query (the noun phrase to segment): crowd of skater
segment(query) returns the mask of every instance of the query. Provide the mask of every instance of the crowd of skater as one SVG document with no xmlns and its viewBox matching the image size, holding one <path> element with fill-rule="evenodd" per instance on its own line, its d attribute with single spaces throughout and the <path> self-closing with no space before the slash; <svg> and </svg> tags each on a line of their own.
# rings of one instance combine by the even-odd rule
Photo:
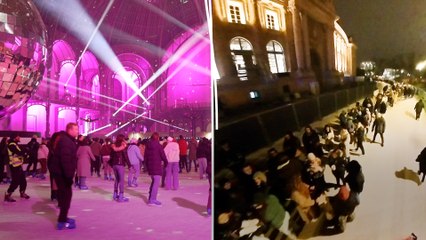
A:
<svg viewBox="0 0 426 240">
<path fill-rule="evenodd" d="M 78 125 L 74 123 L 67 124 L 66 131 L 54 133 L 50 139 L 42 139 L 40 144 L 35 135 L 27 145 L 20 145 L 20 136 L 16 134 L 3 138 L 0 143 L 0 179 L 2 184 L 10 184 L 4 195 L 4 202 L 16 203 L 16 199 L 12 195 L 19 186 L 19 198 L 27 200 L 31 197 L 26 193 L 28 176 L 43 182 L 50 179 L 52 201 L 57 201 L 60 209 L 57 226 L 57 230 L 76 228 L 75 220 L 68 218 L 68 211 L 70 207 L 73 187 L 82 190 L 89 190 L 92 178 L 102 178 L 106 181 L 111 181 L 112 199 L 118 202 L 128 202 L 129 198 L 124 196 L 126 181 L 129 188 L 137 188 L 141 172 L 147 173 L 151 179 L 149 190 L 148 206 L 162 206 L 161 202 L 157 199 L 159 187 L 169 190 L 179 190 L 179 174 L 192 172 L 192 165 L 199 174 L 200 179 L 210 179 L 211 173 L 211 141 L 205 137 L 197 141 L 194 137 L 188 141 L 182 136 L 175 138 L 171 136 L 162 137 L 157 133 L 153 133 L 149 139 L 129 139 L 121 134 L 117 135 L 114 140 L 110 138 L 102 139 L 88 136 L 78 135 Z M 206 208 L 209 215 L 211 214 L 211 196 L 209 195 Z M 24 163 L 28 163 L 24 171 Z M 41 168 L 36 167 L 40 162 Z"/>
<path fill-rule="evenodd" d="M 387 110 L 398 100 L 415 97 L 416 89 L 407 83 L 382 84 L 372 97 L 367 97 L 346 110 L 339 113 L 336 123 L 328 123 L 319 130 L 306 125 L 300 138 L 290 130 L 285 134 L 282 147 L 269 149 L 265 160 L 248 161 L 226 141 L 218 143 L 215 152 L 215 239 L 296 239 L 306 225 L 314 225 L 320 234 L 328 232 L 338 233 L 344 231 L 346 223 L 354 220 L 356 207 L 361 203 L 361 195 L 364 185 L 364 177 L 361 166 L 355 157 L 366 154 L 363 144 L 379 144 L 382 148 L 385 143 L 386 122 L 385 118 Z M 418 120 L 424 107 L 421 99 L 414 108 Z M 324 171 L 329 168 L 336 181 L 326 180 Z M 424 166 L 426 166 L 426 149 L 424 155 Z"/>
</svg>

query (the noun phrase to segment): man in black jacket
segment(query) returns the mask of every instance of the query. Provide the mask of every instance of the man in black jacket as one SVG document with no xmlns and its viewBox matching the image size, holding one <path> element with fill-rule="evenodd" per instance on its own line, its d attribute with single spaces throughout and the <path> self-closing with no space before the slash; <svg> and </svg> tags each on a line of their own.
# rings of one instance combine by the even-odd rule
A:
<svg viewBox="0 0 426 240">
<path fill-rule="evenodd" d="M 57 226 L 57 230 L 69 229 L 73 229 L 76 227 L 75 220 L 67 217 L 71 202 L 72 196 L 72 187 L 77 161 L 76 153 L 77 151 L 77 145 L 76 138 L 78 135 L 78 125 L 75 123 L 68 123 L 66 127 L 66 132 L 61 132 L 53 145 L 53 153 L 50 166 L 50 170 L 58 189 L 57 192 L 58 203 L 60 210 Z"/>
<path fill-rule="evenodd" d="M 27 145 L 27 146 L 29 157 L 28 156 L 29 163 L 26 169 L 26 174 L 28 175 L 26 176 L 31 175 L 34 177 L 36 176 L 37 172 L 37 166 L 38 160 L 37 156 L 38 152 L 38 149 L 40 145 L 37 141 L 37 137 L 38 136 L 34 135 L 31 140 Z M 30 170 L 31 166 L 33 166 L 33 168 L 32 173 Z"/>
<path fill-rule="evenodd" d="M 20 194 L 21 198 L 29 199 L 30 198 L 25 192 L 27 186 L 27 182 L 22 168 L 24 153 L 18 145 L 20 138 L 19 136 L 15 134 L 11 136 L 11 140 L 8 145 L 7 149 L 9 157 L 9 161 L 12 178 L 12 181 L 5 195 L 4 201 L 9 202 L 15 202 L 17 201 L 10 197 L 19 185 Z"/>
</svg>

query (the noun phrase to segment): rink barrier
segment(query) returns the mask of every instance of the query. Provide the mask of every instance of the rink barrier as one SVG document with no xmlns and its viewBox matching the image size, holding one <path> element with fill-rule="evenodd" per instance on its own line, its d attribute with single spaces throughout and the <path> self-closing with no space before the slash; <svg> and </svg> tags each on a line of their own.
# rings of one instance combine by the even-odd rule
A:
<svg viewBox="0 0 426 240">
<path fill-rule="evenodd" d="M 326 93 L 304 99 L 272 109 L 254 114 L 245 118 L 222 126 L 215 132 L 215 142 L 219 143 L 227 140 L 233 148 L 244 154 L 248 154 L 254 150 L 269 146 L 279 139 L 282 138 L 287 130 L 297 131 L 305 126 L 339 110 L 357 101 L 363 100 L 367 96 L 372 96 L 376 88 L 376 84 L 365 84 L 355 87 Z"/>
</svg>

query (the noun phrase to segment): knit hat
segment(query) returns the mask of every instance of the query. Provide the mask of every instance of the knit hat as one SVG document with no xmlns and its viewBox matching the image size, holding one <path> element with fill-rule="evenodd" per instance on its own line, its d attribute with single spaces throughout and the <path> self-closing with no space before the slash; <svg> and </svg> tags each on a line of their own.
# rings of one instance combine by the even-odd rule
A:
<svg viewBox="0 0 426 240">
<path fill-rule="evenodd" d="M 173 137 L 170 137 L 170 135 L 167 139 L 168 142 L 172 142 L 173 141 Z"/>
<path fill-rule="evenodd" d="M 312 161 L 315 160 L 316 157 L 314 153 L 309 153 L 307 156 L 308 160 Z"/>
</svg>

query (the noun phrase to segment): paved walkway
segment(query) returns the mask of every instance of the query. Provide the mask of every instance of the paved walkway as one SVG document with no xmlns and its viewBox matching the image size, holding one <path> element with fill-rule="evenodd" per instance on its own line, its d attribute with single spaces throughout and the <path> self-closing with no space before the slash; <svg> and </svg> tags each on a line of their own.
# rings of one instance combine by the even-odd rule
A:
<svg viewBox="0 0 426 240">
<path fill-rule="evenodd" d="M 28 177 L 28 194 L 32 197 L 28 200 L 19 200 L 18 189 L 14 194 L 17 203 L 9 203 L 3 202 L 3 195 L 1 195 L 0 210 L 0 239 L 41 239 L 45 240 L 56 239 L 139 239 L 150 240 L 211 239 L 211 217 L 206 212 L 209 184 L 207 180 L 200 180 L 198 173 L 180 174 L 181 189 L 174 191 L 159 190 L 159 199 L 163 204 L 162 208 L 146 205 L 149 190 L 150 178 L 145 174 L 139 177 L 139 188 L 126 188 L 125 195 L 131 199 L 129 203 L 119 203 L 112 201 L 113 182 L 94 177 L 88 178 L 87 183 L 90 189 L 86 191 L 74 190 L 70 212 L 70 216 L 75 218 L 77 222 L 77 229 L 60 231 L 54 229 L 56 222 L 58 210 L 54 203 L 50 201 L 50 186 L 48 180 L 43 181 Z M 0 193 L 3 194 L 7 190 L 8 185 L 0 185 Z"/>
</svg>

